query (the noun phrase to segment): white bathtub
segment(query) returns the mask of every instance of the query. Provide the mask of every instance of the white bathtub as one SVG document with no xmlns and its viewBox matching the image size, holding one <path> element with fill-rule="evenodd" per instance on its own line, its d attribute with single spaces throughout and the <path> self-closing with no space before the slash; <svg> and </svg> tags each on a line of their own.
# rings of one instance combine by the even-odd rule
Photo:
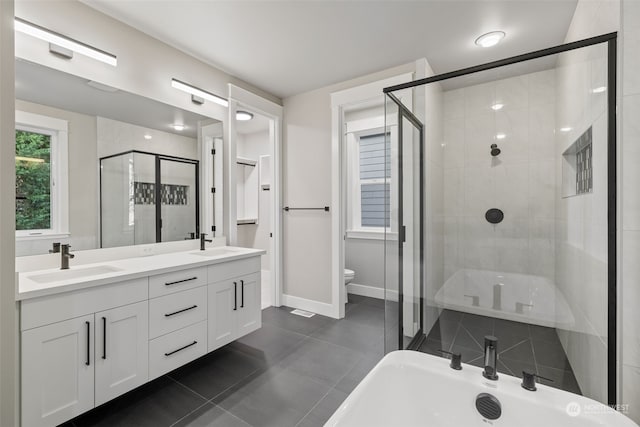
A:
<svg viewBox="0 0 640 427">
<path fill-rule="evenodd" d="M 549 279 L 539 276 L 469 269 L 460 269 L 448 279 L 434 297 L 435 302 L 438 307 L 459 311 L 550 327 L 569 327 L 574 324 L 574 317 L 563 295 Z"/>
<path fill-rule="evenodd" d="M 385 356 L 347 398 L 326 423 L 325 427 L 537 427 L 638 427 L 633 421 L 605 405 L 590 399 L 543 385 L 537 385 L 537 391 L 533 392 L 523 389 L 518 378 L 500 373 L 498 381 L 484 380 L 481 368 L 464 364 L 462 370 L 452 370 L 447 359 L 413 351 L 396 351 Z M 501 416 L 494 421 L 485 418 L 476 408 L 476 398 L 483 393 L 492 394 L 501 404 Z"/>
</svg>

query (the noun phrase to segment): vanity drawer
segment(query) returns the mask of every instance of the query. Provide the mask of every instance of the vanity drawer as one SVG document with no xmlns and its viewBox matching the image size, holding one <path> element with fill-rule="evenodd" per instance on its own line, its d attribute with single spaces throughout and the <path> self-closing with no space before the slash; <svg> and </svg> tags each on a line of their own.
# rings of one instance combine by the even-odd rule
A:
<svg viewBox="0 0 640 427">
<path fill-rule="evenodd" d="M 197 288 L 175 293 L 150 300 L 149 305 L 149 337 L 154 338 L 207 319 L 207 286 L 202 286 Z"/>
<path fill-rule="evenodd" d="M 257 272 L 261 270 L 261 257 L 259 256 L 249 258 L 221 263 L 208 266 L 208 283 L 210 284 L 215 283 L 235 277 L 241 276 Z"/>
<path fill-rule="evenodd" d="M 207 284 L 207 272 L 206 267 L 200 267 L 172 272 L 149 277 L 149 297 L 153 298 L 201 286 Z"/>
<path fill-rule="evenodd" d="M 207 322 L 203 321 L 149 341 L 149 381 L 169 372 L 205 354 L 207 350 Z"/>
</svg>

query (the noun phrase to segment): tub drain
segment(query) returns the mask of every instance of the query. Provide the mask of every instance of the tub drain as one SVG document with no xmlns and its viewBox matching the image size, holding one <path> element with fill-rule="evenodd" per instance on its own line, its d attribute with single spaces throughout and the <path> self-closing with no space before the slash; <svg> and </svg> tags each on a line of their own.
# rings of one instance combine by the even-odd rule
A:
<svg viewBox="0 0 640 427">
<path fill-rule="evenodd" d="M 490 394 L 486 393 L 482 393 L 477 396 L 476 401 L 476 408 L 481 415 L 486 419 L 493 420 L 498 419 L 501 415 L 501 405 L 498 399 L 494 396 Z"/>
</svg>

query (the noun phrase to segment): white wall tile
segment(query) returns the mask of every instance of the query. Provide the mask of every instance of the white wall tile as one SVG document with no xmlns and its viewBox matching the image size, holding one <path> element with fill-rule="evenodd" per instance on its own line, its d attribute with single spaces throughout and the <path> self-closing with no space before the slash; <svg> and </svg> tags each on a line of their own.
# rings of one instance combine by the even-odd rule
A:
<svg viewBox="0 0 640 427">
<path fill-rule="evenodd" d="M 640 191 L 638 191 L 638 184 L 640 181 L 640 156 L 640 124 L 640 95 L 624 96 L 622 101 L 623 111 L 623 116 L 622 120 L 623 124 L 622 135 L 623 141 L 622 150 L 623 154 L 622 159 L 622 183 L 623 229 L 628 230 L 640 230 Z"/>
<path fill-rule="evenodd" d="M 638 310 L 638 303 L 640 299 L 640 231 L 623 231 L 623 238 L 622 261 L 622 281 L 623 285 L 621 302 L 622 308 L 622 361 L 627 364 L 636 366 L 640 366 L 640 333 L 638 329 L 640 322 L 640 310 Z"/>
<path fill-rule="evenodd" d="M 491 82 L 478 85 L 476 85 L 464 88 L 465 112 L 466 117 L 467 116 L 492 112 L 491 107 L 495 101 L 495 82 Z"/>
<path fill-rule="evenodd" d="M 529 75 L 523 75 L 501 80 L 499 80 L 495 83 L 495 102 L 504 104 L 505 107 L 499 111 L 527 108 L 529 104 Z"/>
<path fill-rule="evenodd" d="M 630 366 L 626 364 L 622 366 L 622 376 L 623 380 L 622 389 L 622 395 L 620 400 L 619 398 L 619 403 L 629 405 L 627 416 L 640 425 L 640 367 Z"/>
</svg>

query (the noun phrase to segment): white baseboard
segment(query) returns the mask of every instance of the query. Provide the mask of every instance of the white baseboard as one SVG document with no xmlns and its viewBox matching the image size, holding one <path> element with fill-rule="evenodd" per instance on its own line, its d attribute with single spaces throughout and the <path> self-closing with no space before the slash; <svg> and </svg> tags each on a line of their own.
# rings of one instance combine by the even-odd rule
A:
<svg viewBox="0 0 640 427">
<path fill-rule="evenodd" d="M 300 309 L 329 317 L 336 318 L 334 315 L 334 310 L 332 304 L 324 303 L 299 297 L 289 295 L 285 294 L 282 294 L 282 304 L 290 307 Z"/>
<path fill-rule="evenodd" d="M 385 290 L 382 288 L 364 285 L 353 283 L 349 283 L 347 286 L 348 293 L 374 298 L 381 299 L 385 299 Z M 387 297 L 390 301 L 398 302 L 398 292 L 389 290 L 390 291 L 386 291 Z"/>
</svg>

